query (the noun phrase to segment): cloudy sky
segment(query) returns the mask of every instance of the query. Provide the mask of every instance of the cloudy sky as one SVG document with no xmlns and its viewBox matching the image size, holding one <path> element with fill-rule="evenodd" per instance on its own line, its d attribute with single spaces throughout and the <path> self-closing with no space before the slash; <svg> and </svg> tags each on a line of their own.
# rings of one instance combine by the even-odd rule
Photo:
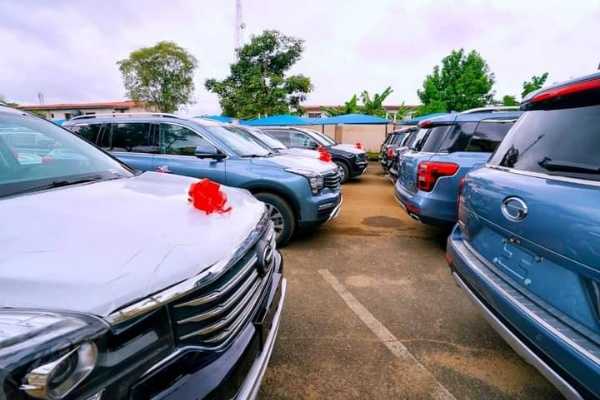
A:
<svg viewBox="0 0 600 400">
<path fill-rule="evenodd" d="M 416 91 L 433 66 L 454 48 L 477 49 L 487 61 L 497 80 L 495 90 L 498 96 L 520 93 L 521 81 L 548 70 L 551 81 L 559 81 L 595 71 L 600 63 L 600 0 L 489 1 L 341 0 L 242 0 L 246 38 L 265 29 L 276 29 L 305 40 L 305 55 L 292 71 L 311 76 L 315 89 L 305 104 L 338 104 L 362 90 L 380 91 L 390 84 L 394 90 L 386 104 L 418 103 Z M 25 103 L 37 103 L 37 93 L 43 93 L 46 103 L 111 100 L 123 99 L 125 94 L 116 62 L 137 48 L 152 45 L 161 40 L 171 40 L 186 48 L 198 58 L 199 66 L 196 75 L 195 104 L 183 112 L 210 113 L 219 111 L 217 98 L 204 89 L 203 83 L 206 78 L 227 76 L 229 63 L 233 62 L 235 0 L 54 1 L 30 0 L 0 0 L 0 94 L 9 100 Z"/>
</svg>

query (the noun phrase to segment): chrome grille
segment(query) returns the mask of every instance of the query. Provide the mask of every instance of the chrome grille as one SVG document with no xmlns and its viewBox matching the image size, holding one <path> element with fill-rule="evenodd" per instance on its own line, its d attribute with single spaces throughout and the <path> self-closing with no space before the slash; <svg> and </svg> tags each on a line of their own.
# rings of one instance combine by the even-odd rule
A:
<svg viewBox="0 0 600 400">
<path fill-rule="evenodd" d="M 330 188 L 331 189 L 335 189 L 339 188 L 341 180 L 340 175 L 336 172 L 335 172 L 324 175 L 324 187 Z"/>
<path fill-rule="evenodd" d="M 191 345 L 209 347 L 217 347 L 223 345 L 236 335 L 246 324 L 252 316 L 260 303 L 263 294 L 272 274 L 275 258 L 270 254 L 266 258 L 270 261 L 264 273 L 258 268 L 258 257 L 262 257 L 257 252 L 258 243 L 262 240 L 270 241 L 271 249 L 275 249 L 275 236 L 271 222 L 266 232 L 258 242 L 253 245 L 245 255 L 216 280 L 179 299 L 170 305 L 170 310 L 175 338 L 179 345 Z"/>
</svg>

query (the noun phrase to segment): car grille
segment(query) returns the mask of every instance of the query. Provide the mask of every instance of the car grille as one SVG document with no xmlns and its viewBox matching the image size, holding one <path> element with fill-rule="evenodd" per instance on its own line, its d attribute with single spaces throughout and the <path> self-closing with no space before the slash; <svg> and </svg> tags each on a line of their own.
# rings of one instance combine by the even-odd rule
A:
<svg viewBox="0 0 600 400">
<path fill-rule="evenodd" d="M 252 317 L 262 298 L 265 288 L 270 280 L 275 262 L 275 236 L 272 223 L 269 223 L 269 227 L 261 239 L 267 240 L 270 244 L 271 251 L 265 258 L 269 261 L 263 271 L 258 265 L 258 244 L 261 240 L 257 241 L 248 251 L 223 274 L 216 280 L 181 298 L 170 305 L 170 312 L 176 341 L 181 345 L 191 345 L 207 347 L 218 347 L 225 344 L 241 330 Z"/>
<path fill-rule="evenodd" d="M 367 157 L 366 153 L 359 153 L 361 154 L 357 154 L 356 159 L 357 157 L 357 160 L 362 162 L 367 161 Z"/>
<path fill-rule="evenodd" d="M 324 175 L 324 187 L 326 187 L 332 189 L 338 189 L 340 186 L 341 179 L 338 172 L 334 172 L 329 174 Z"/>
</svg>

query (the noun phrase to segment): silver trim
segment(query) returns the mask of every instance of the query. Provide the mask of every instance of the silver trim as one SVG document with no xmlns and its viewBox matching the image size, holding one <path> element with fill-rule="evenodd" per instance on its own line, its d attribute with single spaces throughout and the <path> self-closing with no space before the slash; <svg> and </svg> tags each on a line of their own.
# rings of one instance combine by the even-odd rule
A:
<svg viewBox="0 0 600 400">
<path fill-rule="evenodd" d="M 494 165 L 488 163 L 486 166 L 488 168 L 516 174 L 526 176 L 534 177 L 538 178 L 578 184 L 591 186 L 600 187 L 600 181 L 595 181 L 577 178 L 566 177 L 542 173 L 538 173 L 529 171 L 525 171 L 511 168 Z"/>
<path fill-rule="evenodd" d="M 517 106 L 492 106 L 490 107 L 484 107 L 476 108 L 464 111 L 459 113 L 460 114 L 469 114 L 487 112 L 491 112 L 496 111 L 500 112 L 505 111 L 519 111 L 520 108 Z"/>
<path fill-rule="evenodd" d="M 191 278 L 121 309 L 110 314 L 104 318 L 109 324 L 114 325 L 119 324 L 147 313 L 186 295 L 187 294 L 218 279 L 227 269 L 231 265 L 239 260 L 248 250 L 265 232 L 271 224 L 266 213 L 261 218 L 254 230 L 250 233 L 240 246 L 224 259 L 208 267 L 197 275 Z"/>
<path fill-rule="evenodd" d="M 463 289 L 470 299 L 478 308 L 486 320 L 494 329 L 510 346 L 519 355 L 527 362 L 534 367 L 560 391 L 565 398 L 572 400 L 583 400 L 583 397 L 566 381 L 532 351 L 497 318 L 479 299 L 459 276 L 456 272 L 453 272 L 453 276 L 459 286 Z"/>
<path fill-rule="evenodd" d="M 340 213 L 343 202 L 343 197 L 340 197 L 340 201 L 339 203 L 334 209 L 326 221 L 326 223 L 329 222 L 338 217 L 339 213 Z"/>
<path fill-rule="evenodd" d="M 182 119 L 184 119 L 174 114 L 155 112 L 157 113 L 149 112 L 142 112 L 138 113 L 105 113 L 99 114 L 81 115 L 73 117 L 67 122 L 74 121 L 80 121 L 90 119 L 112 117 L 112 118 L 123 117 L 130 117 L 128 118 L 152 116 L 157 117 L 164 117 Z"/>
<path fill-rule="evenodd" d="M 268 337 L 265 342 L 263 351 L 253 364 L 236 397 L 236 400 L 252 400 L 256 399 L 258 392 L 272 353 L 274 348 L 275 340 L 277 336 L 280 323 L 280 319 L 284 304 L 287 286 L 287 281 L 284 277 L 281 284 L 281 295 L 278 307 L 272 322 L 272 327 Z"/>
</svg>

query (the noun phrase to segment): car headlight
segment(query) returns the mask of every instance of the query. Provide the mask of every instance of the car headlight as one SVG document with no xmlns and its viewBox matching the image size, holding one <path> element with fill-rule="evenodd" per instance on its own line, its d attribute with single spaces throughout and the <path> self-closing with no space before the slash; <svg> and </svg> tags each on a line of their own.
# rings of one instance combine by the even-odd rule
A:
<svg viewBox="0 0 600 400">
<path fill-rule="evenodd" d="M 319 193 L 324 186 L 324 180 L 323 176 L 315 172 L 310 170 L 298 169 L 286 169 L 286 171 L 292 173 L 303 176 L 308 180 L 312 193 L 315 194 Z"/>
<path fill-rule="evenodd" d="M 19 390 L 34 398 L 52 400 L 59 400 L 64 398 L 82 383 L 92 372 L 96 365 L 98 351 L 94 340 L 109 329 L 107 325 L 94 317 L 38 311 L 23 311 L 10 309 L 0 311 L 0 368 L 8 372 L 10 379 Z"/>
</svg>

